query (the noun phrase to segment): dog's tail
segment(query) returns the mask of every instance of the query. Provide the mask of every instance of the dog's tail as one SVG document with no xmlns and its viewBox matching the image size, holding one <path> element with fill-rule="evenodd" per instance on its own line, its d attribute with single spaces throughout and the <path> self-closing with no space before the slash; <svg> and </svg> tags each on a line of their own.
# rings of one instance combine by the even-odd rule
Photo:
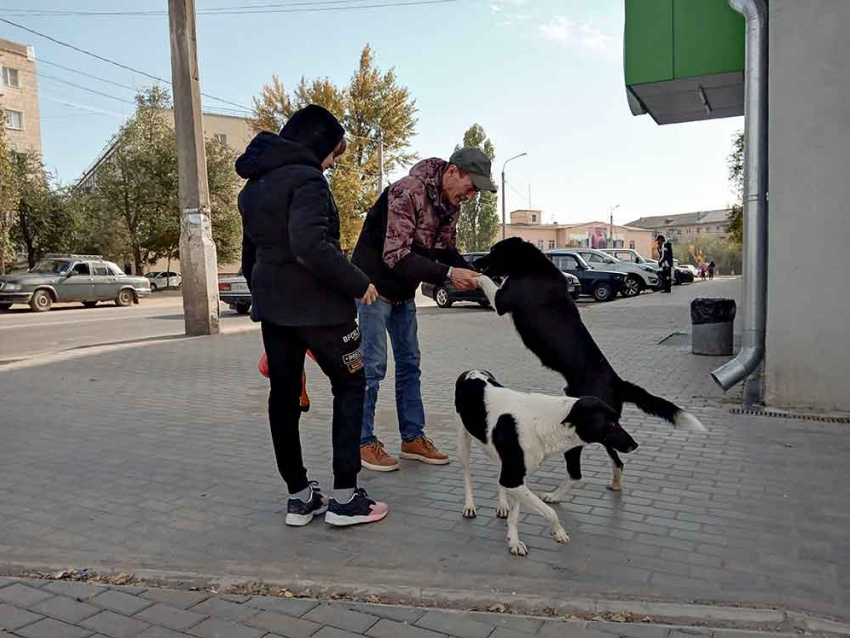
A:
<svg viewBox="0 0 850 638">
<path fill-rule="evenodd" d="M 677 428 L 690 431 L 703 432 L 707 430 L 695 416 L 683 410 L 671 402 L 651 394 L 641 387 L 630 382 L 620 379 L 618 383 L 619 392 L 624 401 L 635 404 L 639 409 L 648 414 L 659 417 L 671 423 Z"/>
</svg>

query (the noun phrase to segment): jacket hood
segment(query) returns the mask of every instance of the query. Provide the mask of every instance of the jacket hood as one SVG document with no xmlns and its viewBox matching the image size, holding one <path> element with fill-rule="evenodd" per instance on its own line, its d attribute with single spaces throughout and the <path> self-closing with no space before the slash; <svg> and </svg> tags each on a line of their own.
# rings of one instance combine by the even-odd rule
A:
<svg viewBox="0 0 850 638">
<path fill-rule="evenodd" d="M 409 175 L 422 181 L 425 186 L 427 194 L 433 205 L 445 211 L 448 207 L 447 202 L 443 201 L 442 192 L 442 180 L 443 174 L 450 164 L 439 158 L 430 158 L 421 161 L 414 165 L 410 170 Z"/>
<path fill-rule="evenodd" d="M 301 144 L 283 138 L 276 134 L 264 131 L 259 133 L 249 144 L 245 151 L 236 161 L 235 168 L 238 175 L 244 179 L 256 178 L 268 172 L 286 165 L 306 165 L 321 171 L 320 163 L 315 154 Z"/>
</svg>

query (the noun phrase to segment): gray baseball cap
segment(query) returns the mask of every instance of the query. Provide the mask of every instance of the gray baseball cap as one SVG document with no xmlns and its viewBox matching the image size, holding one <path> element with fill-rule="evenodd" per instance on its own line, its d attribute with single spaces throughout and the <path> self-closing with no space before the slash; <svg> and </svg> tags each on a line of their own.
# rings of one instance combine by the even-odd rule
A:
<svg viewBox="0 0 850 638">
<path fill-rule="evenodd" d="M 480 149 L 473 147 L 464 147 L 455 151 L 449 159 L 449 163 L 454 165 L 461 169 L 470 175 L 475 186 L 481 191 L 497 192 L 497 188 L 492 179 L 491 174 L 491 161 Z"/>
</svg>

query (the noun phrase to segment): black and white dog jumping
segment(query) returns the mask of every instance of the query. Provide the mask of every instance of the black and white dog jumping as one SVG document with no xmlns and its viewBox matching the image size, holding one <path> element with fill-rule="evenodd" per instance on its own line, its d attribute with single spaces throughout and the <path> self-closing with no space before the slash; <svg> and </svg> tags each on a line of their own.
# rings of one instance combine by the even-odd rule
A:
<svg viewBox="0 0 850 638">
<path fill-rule="evenodd" d="M 518 392 L 501 386 L 490 372 L 482 370 L 472 370 L 462 373 L 455 383 L 455 406 L 460 421 L 458 426 L 459 454 L 463 470 L 465 489 L 464 518 L 476 517 L 470 469 L 470 442 L 473 437 L 482 444 L 493 459 L 501 464 L 499 480 L 500 500 L 507 498 L 507 544 L 512 555 L 525 556 L 528 550 L 525 544 L 519 540 L 517 524 L 521 502 L 546 519 L 550 526 L 550 533 L 557 543 L 566 543 L 570 540 L 555 511 L 527 487 L 525 478 L 539 467 L 547 457 L 594 443 L 600 443 L 609 449 L 628 454 L 639 446 L 619 424 L 617 413 L 596 397 L 577 398 Z"/>
<path fill-rule="evenodd" d="M 617 420 L 621 416 L 624 403 L 632 403 L 644 412 L 661 418 L 682 429 L 696 431 L 706 431 L 697 418 L 669 401 L 651 394 L 639 386 L 620 378 L 593 339 L 583 322 L 575 303 L 568 292 L 565 278 L 557 266 L 538 248 L 520 238 L 509 238 L 494 245 L 489 254 L 476 260 L 476 267 L 484 273 L 478 280 L 491 305 L 499 315 L 510 314 L 522 341 L 540 360 L 543 365 L 562 374 L 566 381 L 565 393 L 572 397 L 596 396 L 614 410 Z M 581 446 L 564 452 L 568 475 L 557 490 L 544 496 L 547 502 L 559 502 L 567 492 L 572 481 L 581 479 L 580 457 Z M 613 479 L 608 489 L 621 491 L 623 465 L 615 447 L 605 445 L 613 466 Z M 489 277 L 501 277 L 503 281 L 500 288 Z"/>
</svg>

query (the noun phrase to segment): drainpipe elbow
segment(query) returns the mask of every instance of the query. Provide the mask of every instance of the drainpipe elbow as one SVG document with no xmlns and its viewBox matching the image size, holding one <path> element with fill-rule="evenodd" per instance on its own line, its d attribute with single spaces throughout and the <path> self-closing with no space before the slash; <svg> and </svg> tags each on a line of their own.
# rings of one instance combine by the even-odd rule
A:
<svg viewBox="0 0 850 638">
<path fill-rule="evenodd" d="M 758 367 L 762 360 L 764 355 L 764 346 L 759 345 L 742 348 L 737 357 L 711 372 L 711 376 L 718 385 L 725 391 L 727 391 L 754 372 Z"/>
</svg>

